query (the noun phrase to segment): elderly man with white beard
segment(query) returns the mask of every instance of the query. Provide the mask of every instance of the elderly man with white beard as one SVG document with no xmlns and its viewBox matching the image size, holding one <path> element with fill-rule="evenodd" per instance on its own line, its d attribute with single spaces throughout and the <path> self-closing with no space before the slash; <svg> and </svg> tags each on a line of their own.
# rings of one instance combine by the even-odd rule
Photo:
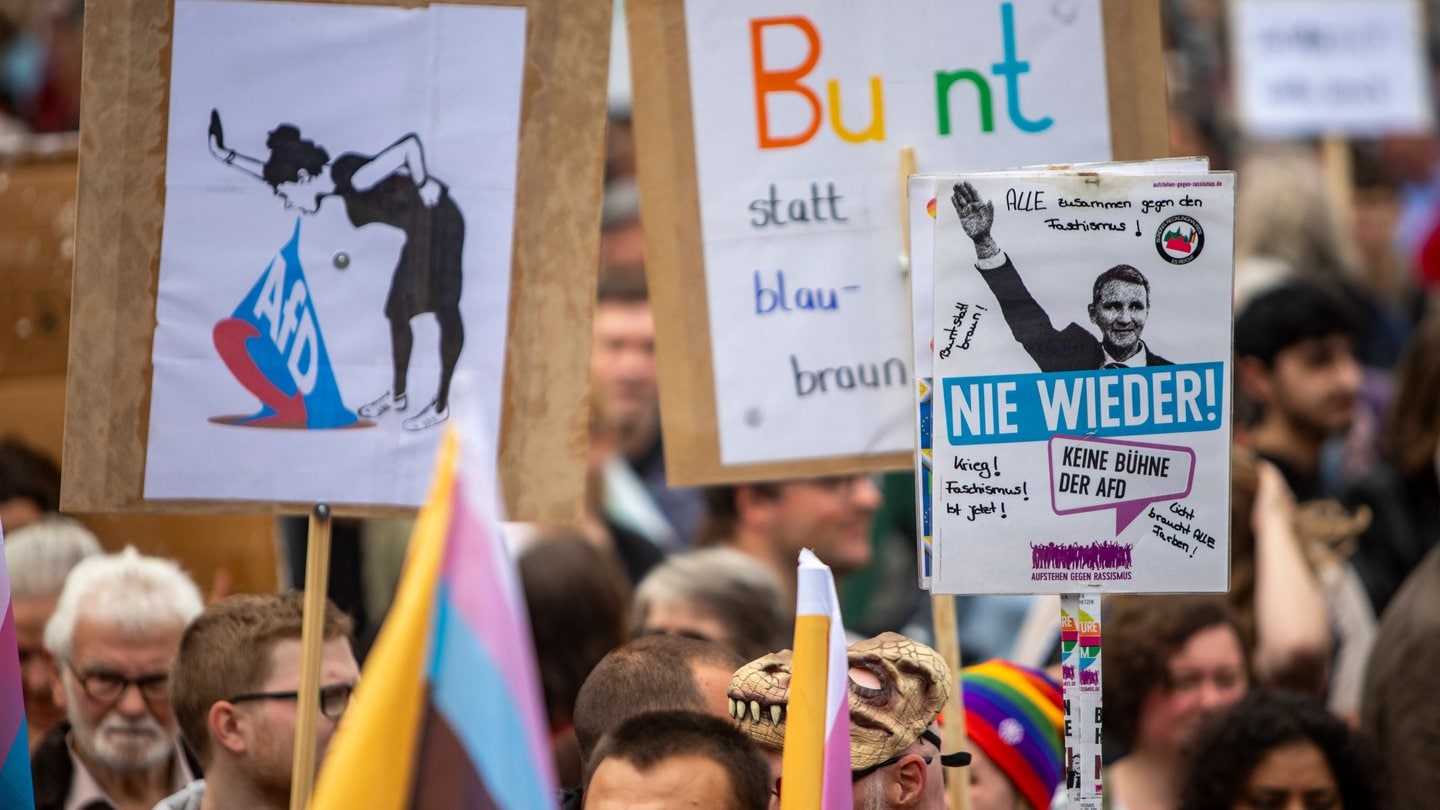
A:
<svg viewBox="0 0 1440 810">
<path fill-rule="evenodd" d="M 67 721 L 50 730 L 31 756 L 37 810 L 149 810 L 161 799 L 191 782 L 199 768 L 181 746 L 169 698 L 169 669 L 185 625 L 204 608 L 200 592 L 191 579 L 172 561 L 142 556 L 131 547 L 120 553 L 89 558 L 72 569 L 43 637 L 56 669 L 54 701 L 65 710 Z"/>
</svg>

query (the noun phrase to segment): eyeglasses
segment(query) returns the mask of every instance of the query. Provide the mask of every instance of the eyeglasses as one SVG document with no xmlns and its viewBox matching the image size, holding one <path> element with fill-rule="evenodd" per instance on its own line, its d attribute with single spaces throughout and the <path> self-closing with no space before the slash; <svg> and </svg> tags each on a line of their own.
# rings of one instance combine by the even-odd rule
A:
<svg viewBox="0 0 1440 810">
<path fill-rule="evenodd" d="M 346 710 L 354 688 L 354 684 L 335 684 L 321 687 L 319 695 L 319 706 L 322 716 L 332 720 L 338 720 Z M 230 697 L 227 702 L 234 703 L 258 700 L 298 700 L 299 694 L 298 690 L 291 691 L 251 693 Z"/>
<path fill-rule="evenodd" d="M 134 685 L 147 703 L 167 700 L 169 695 L 169 673 L 154 673 L 137 677 L 133 679 L 112 671 L 104 670 L 83 674 L 67 661 L 67 667 L 81 686 L 82 690 L 87 697 L 99 704 L 112 705 L 117 702 L 129 686 Z"/>
</svg>

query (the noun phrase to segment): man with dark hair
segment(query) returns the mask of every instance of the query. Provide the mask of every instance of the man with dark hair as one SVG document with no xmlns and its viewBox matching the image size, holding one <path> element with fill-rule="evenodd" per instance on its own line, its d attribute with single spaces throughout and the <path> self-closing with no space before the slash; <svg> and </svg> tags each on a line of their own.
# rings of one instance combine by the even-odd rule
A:
<svg viewBox="0 0 1440 810">
<path fill-rule="evenodd" d="M 1278 467 L 1300 503 L 1327 495 L 1320 473 L 1322 449 L 1329 438 L 1345 433 L 1354 418 L 1363 375 L 1354 350 L 1358 326 L 1354 316 L 1341 300 L 1312 282 L 1292 281 L 1258 295 L 1239 313 L 1235 325 L 1236 378 L 1241 389 L 1260 409 L 1259 422 L 1250 430 L 1257 453 Z"/>
<path fill-rule="evenodd" d="M 594 761 L 587 770 L 584 807 L 590 810 L 687 807 L 720 810 L 764 810 L 769 802 L 768 767 L 759 750 L 745 735 L 728 722 L 712 716 L 686 711 L 648 712 L 633 716 L 606 734 L 594 752 Z"/>
<path fill-rule="evenodd" d="M 60 491 L 60 469 L 50 458 L 16 438 L 0 439 L 0 525 L 8 533 L 38 520 L 44 515 L 58 510 Z"/>
<path fill-rule="evenodd" d="M 1027 289 L 1011 261 L 990 235 L 994 219 L 993 202 L 981 200 L 978 192 L 969 182 L 955 184 L 951 201 L 966 233 L 975 244 L 977 270 L 995 295 L 1014 337 L 1044 372 L 1168 365 L 1173 363 L 1149 351 L 1141 337 L 1148 318 L 1150 303 L 1149 282 L 1139 270 L 1129 265 L 1117 265 L 1099 274 L 1092 286 L 1092 302 L 1086 307 L 1091 321 L 1102 332 L 1099 341 L 1085 328 L 1073 322 L 1060 331 L 1054 328 L 1048 315 Z"/>
<path fill-rule="evenodd" d="M 743 659 L 717 644 L 679 636 L 653 635 L 633 640 L 609 653 L 595 667 L 581 688 L 575 702 L 574 723 L 583 763 L 588 764 L 600 736 L 629 717 L 645 711 L 684 709 L 729 717 L 727 691 L 731 674 L 744 663 Z"/>
<path fill-rule="evenodd" d="M 804 479 L 714 487 L 706 495 L 711 518 L 702 537 L 702 544 L 731 548 L 752 557 L 771 570 L 785 589 L 781 600 L 788 613 L 794 610 L 798 555 L 802 548 L 809 548 L 838 575 L 853 573 L 870 564 L 873 554 L 871 533 L 874 516 L 881 502 L 881 494 L 873 478 L 865 475 L 838 475 Z"/>
<path fill-rule="evenodd" d="M 593 669 L 580 690 L 575 702 L 573 721 L 582 767 L 590 767 L 598 743 L 605 734 L 631 717 L 644 712 L 685 710 L 729 717 L 728 683 L 732 672 L 744 663 L 741 658 L 718 644 L 675 635 L 651 635 L 636 639 L 610 652 Z M 561 797 L 563 808 L 580 808 L 582 795 L 577 788 L 565 788 Z"/>
<path fill-rule="evenodd" d="M 640 534 L 661 547 L 676 550 L 690 546 L 703 518 L 702 496 L 696 488 L 669 488 L 666 479 L 659 413 L 654 319 L 643 272 L 607 272 L 599 282 L 594 320 L 594 340 L 591 365 L 591 379 L 597 410 L 616 432 L 619 457 L 605 464 L 606 515 L 618 524 Z"/>
<path fill-rule="evenodd" d="M 163 801 L 156 810 L 208 810 L 235 807 L 282 810 L 289 807 L 302 652 L 303 592 L 232 596 L 208 607 L 186 628 L 171 668 L 171 701 L 181 732 L 201 762 L 207 776 Z M 316 766 L 317 770 L 360 674 L 350 644 L 351 619 L 327 601 L 323 619 L 319 715 L 316 719 Z"/>
</svg>

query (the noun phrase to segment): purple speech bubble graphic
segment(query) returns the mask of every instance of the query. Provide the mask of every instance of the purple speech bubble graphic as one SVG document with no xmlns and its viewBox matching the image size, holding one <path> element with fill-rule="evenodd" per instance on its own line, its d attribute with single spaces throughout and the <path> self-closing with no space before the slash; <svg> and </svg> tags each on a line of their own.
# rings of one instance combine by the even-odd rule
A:
<svg viewBox="0 0 1440 810">
<path fill-rule="evenodd" d="M 1191 492 L 1196 454 L 1188 447 L 1077 436 L 1054 435 L 1048 445 L 1052 506 L 1055 514 L 1061 515 L 1109 509 L 1115 509 L 1116 537 L 1153 502 L 1183 498 Z"/>
</svg>

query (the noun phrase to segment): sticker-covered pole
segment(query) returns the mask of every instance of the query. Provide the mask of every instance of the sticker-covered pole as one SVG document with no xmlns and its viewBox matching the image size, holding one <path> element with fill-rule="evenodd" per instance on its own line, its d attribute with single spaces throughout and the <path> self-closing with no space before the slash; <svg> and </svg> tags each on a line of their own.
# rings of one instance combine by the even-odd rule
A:
<svg viewBox="0 0 1440 810">
<path fill-rule="evenodd" d="M 322 503 L 315 506 L 310 516 L 308 533 L 302 631 L 302 666 L 297 702 L 297 717 L 292 768 L 291 810 L 305 810 L 309 805 L 315 774 L 315 719 L 319 712 L 320 669 L 331 543 L 331 518 L 329 506 Z"/>
<path fill-rule="evenodd" d="M 1061 595 L 1061 655 L 1063 696 L 1065 712 L 1065 782 L 1069 807 L 1073 810 L 1100 810 L 1103 802 L 1102 765 L 1102 710 L 1100 597 L 1098 593 Z"/>
</svg>

